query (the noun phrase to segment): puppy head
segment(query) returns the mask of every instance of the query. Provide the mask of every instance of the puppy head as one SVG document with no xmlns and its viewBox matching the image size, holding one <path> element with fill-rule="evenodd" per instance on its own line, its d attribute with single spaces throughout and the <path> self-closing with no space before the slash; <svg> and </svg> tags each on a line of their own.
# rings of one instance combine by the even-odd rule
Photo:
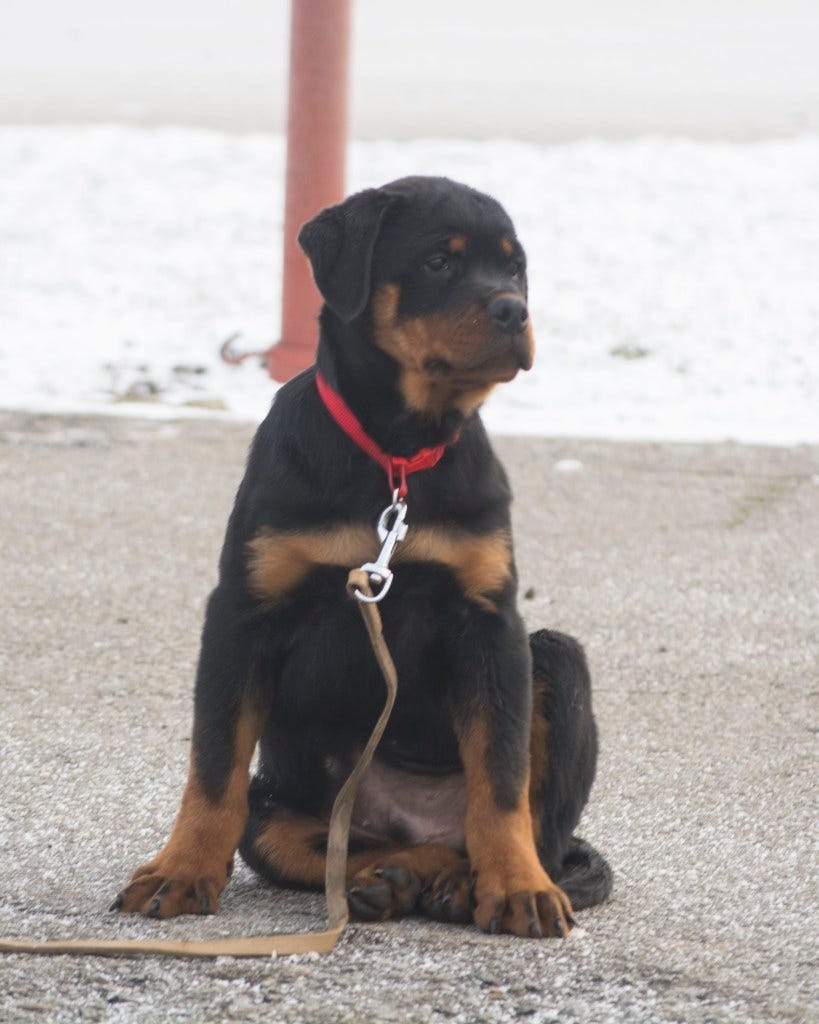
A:
<svg viewBox="0 0 819 1024">
<path fill-rule="evenodd" d="M 314 277 L 329 310 L 346 325 L 362 317 L 362 334 L 394 361 L 405 402 L 410 409 L 438 419 L 454 408 L 466 415 L 479 405 L 496 383 L 512 379 L 520 369 L 531 368 L 534 344 L 526 303 L 527 291 L 524 254 L 508 215 L 493 198 L 444 178 L 412 177 L 354 195 L 342 203 L 324 210 L 302 228 L 298 240 L 312 262 Z"/>
</svg>

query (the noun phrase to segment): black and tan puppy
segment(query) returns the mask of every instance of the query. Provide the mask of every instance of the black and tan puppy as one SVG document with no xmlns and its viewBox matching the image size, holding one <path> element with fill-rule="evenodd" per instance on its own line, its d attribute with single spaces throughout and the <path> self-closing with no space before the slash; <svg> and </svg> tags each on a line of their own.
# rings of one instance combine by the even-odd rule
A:
<svg viewBox="0 0 819 1024">
<path fill-rule="evenodd" d="M 401 685 L 394 713 L 355 807 L 349 859 L 349 902 L 354 914 L 374 920 L 412 911 L 524 936 L 565 935 L 573 924 L 572 910 L 606 898 L 612 877 L 604 858 L 572 834 L 588 796 L 595 770 L 596 744 L 589 677 L 581 647 L 569 637 L 544 630 L 528 638 L 516 607 L 516 577 L 510 528 L 510 491 L 476 411 L 493 387 L 531 366 L 533 355 L 524 254 L 508 216 L 492 198 L 446 179 L 413 177 L 355 195 L 307 223 L 299 234 L 324 300 L 317 364 L 281 388 L 254 441 L 221 554 L 219 584 L 209 599 L 197 676 L 190 774 L 172 836 L 159 854 L 136 872 L 113 906 L 158 917 L 214 912 L 237 850 L 260 875 L 288 886 L 322 885 L 328 816 L 335 795 L 366 740 L 383 702 L 383 682 L 354 602 L 344 593 L 347 570 L 375 558 L 380 546 L 373 524 L 404 480 L 398 471 L 391 482 L 382 466 L 347 435 L 327 408 L 326 399 L 340 396 L 368 439 L 391 456 L 408 459 L 424 448 L 444 446 L 437 464 L 406 477 L 409 533 L 395 551 L 393 588 L 379 608 Z M 259 770 L 248 791 L 249 764 L 260 742 Z"/>
</svg>

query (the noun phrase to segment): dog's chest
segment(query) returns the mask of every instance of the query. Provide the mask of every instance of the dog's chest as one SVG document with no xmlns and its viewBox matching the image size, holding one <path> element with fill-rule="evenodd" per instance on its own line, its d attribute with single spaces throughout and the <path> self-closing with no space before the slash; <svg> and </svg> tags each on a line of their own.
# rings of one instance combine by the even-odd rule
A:
<svg viewBox="0 0 819 1024">
<path fill-rule="evenodd" d="M 352 742 L 367 736 L 384 703 L 384 682 L 355 602 L 344 593 L 344 574 L 335 569 L 320 573 L 303 600 L 295 604 L 288 619 L 289 645 L 276 685 L 277 712 L 298 724 L 316 723 L 339 734 L 348 734 Z M 392 754 L 432 765 L 434 770 L 457 761 L 457 750 L 447 710 L 447 695 L 452 673 L 451 647 L 466 613 L 455 583 L 443 571 L 435 572 L 431 567 L 406 565 L 397 573 L 393 588 L 381 606 L 384 631 L 399 677 L 399 695 L 384 740 Z"/>
<path fill-rule="evenodd" d="M 373 529 L 362 524 L 330 524 L 326 526 L 303 531 L 260 529 L 247 546 L 247 571 L 249 588 L 254 595 L 271 604 L 280 603 L 298 590 L 310 585 L 318 571 L 332 567 L 350 569 L 376 559 L 380 546 L 378 537 Z M 457 583 L 463 597 L 473 605 L 486 610 L 494 609 L 493 596 L 503 589 L 511 573 L 511 542 L 508 531 L 503 528 L 484 533 L 474 533 L 446 526 L 418 524 L 409 526 L 405 539 L 391 552 L 391 567 L 428 566 L 445 569 Z"/>
</svg>

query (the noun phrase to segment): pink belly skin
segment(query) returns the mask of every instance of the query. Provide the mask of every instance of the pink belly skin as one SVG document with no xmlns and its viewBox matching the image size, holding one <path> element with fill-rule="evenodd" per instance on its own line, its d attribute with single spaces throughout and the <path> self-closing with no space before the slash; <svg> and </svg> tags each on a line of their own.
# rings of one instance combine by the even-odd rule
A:
<svg viewBox="0 0 819 1024">
<path fill-rule="evenodd" d="M 464 821 L 466 806 L 466 787 L 463 773 L 447 775 L 428 775 L 411 773 L 397 769 L 375 759 L 364 778 L 355 803 L 352 820 L 353 826 L 375 837 L 414 845 L 424 843 L 441 843 L 459 851 L 465 848 Z"/>
</svg>

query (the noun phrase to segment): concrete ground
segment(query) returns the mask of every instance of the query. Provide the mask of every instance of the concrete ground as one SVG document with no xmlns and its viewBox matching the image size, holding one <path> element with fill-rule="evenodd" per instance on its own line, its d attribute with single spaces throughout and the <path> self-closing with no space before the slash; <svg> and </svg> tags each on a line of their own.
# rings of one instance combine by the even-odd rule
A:
<svg viewBox="0 0 819 1024">
<path fill-rule="evenodd" d="M 389 1022 L 818 1021 L 816 780 L 819 584 L 819 450 L 505 439 L 496 444 L 513 477 L 522 604 L 528 623 L 567 629 L 584 640 L 592 666 L 602 749 L 597 782 L 580 831 L 608 855 L 617 877 L 610 902 L 579 916 L 584 933 L 566 941 L 513 939 L 416 920 L 352 927 L 331 956 L 256 961 L 0 957 L 1 1021 L 164 1021 Z M 171 825 L 187 766 L 191 683 L 202 611 L 251 430 L 212 422 L 165 423 L 0 413 L 0 528 L 3 611 L 0 623 L 1 794 L 0 799 L 0 934 L 31 937 L 239 935 L 320 925 L 321 898 L 266 889 L 240 867 L 215 918 L 164 923 L 108 915 L 105 909 L 131 869 L 159 846 Z"/>
</svg>

